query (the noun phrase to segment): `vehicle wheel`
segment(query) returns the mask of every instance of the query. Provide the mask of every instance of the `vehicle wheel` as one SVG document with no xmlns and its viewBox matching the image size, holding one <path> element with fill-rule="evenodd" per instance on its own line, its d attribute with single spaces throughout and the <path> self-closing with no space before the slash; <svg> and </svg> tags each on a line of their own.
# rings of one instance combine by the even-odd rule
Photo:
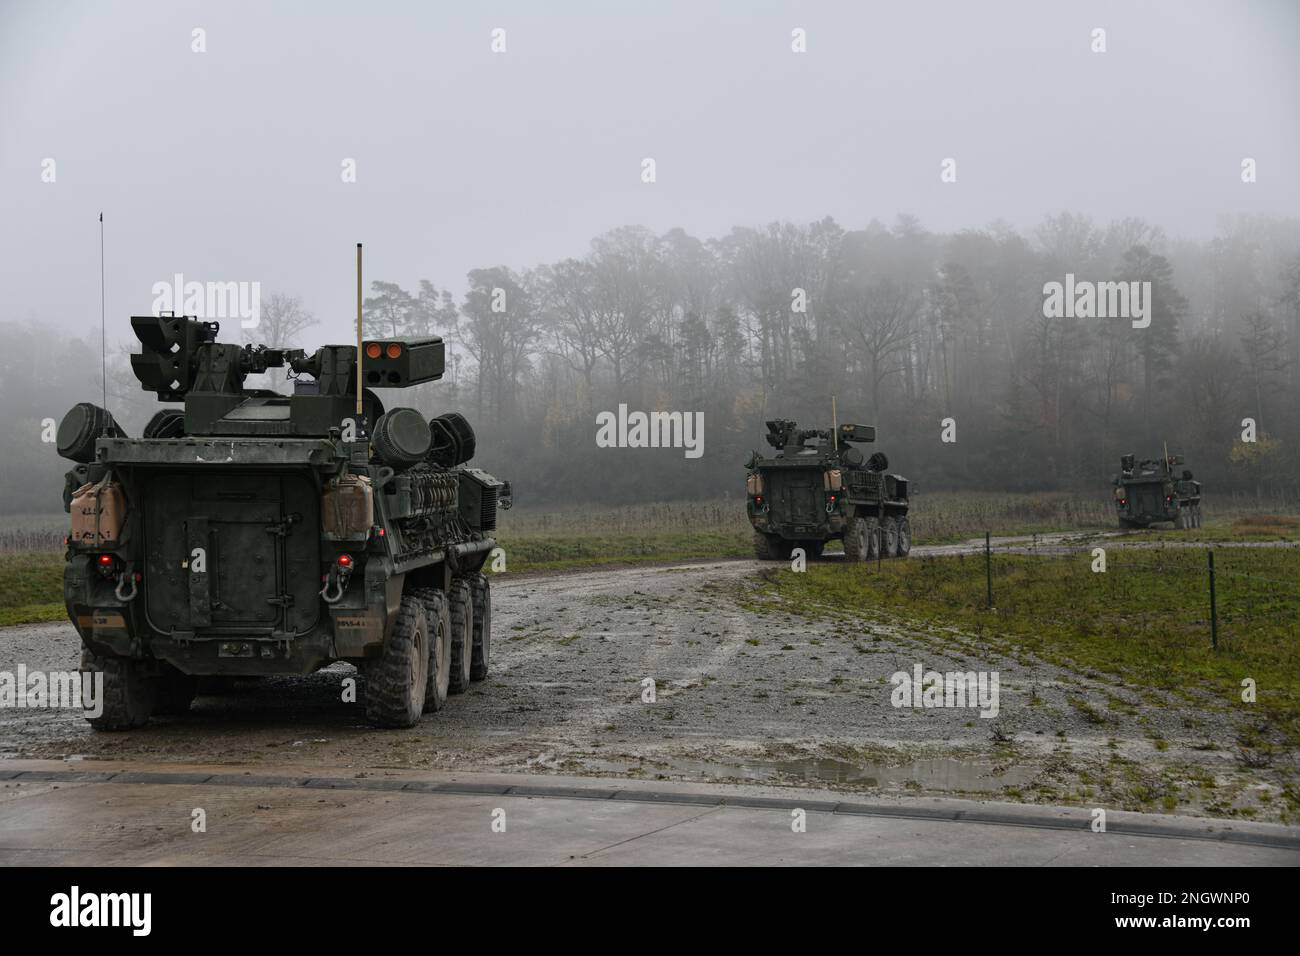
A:
<svg viewBox="0 0 1300 956">
<path fill-rule="evenodd" d="M 449 691 L 453 694 L 463 693 L 469 686 L 474 623 L 471 588 L 464 578 L 458 578 L 453 581 L 449 594 L 450 632 L 450 676 Z"/>
<path fill-rule="evenodd" d="M 1199 503 L 1193 507 L 1194 527 L 1198 529 L 1202 527 L 1202 511 Z"/>
<path fill-rule="evenodd" d="M 395 622 L 378 658 L 367 668 L 366 718 L 379 727 L 410 727 L 417 723 L 424 708 L 430 661 L 429 640 L 429 619 L 425 603 L 413 591 L 403 595 Z"/>
<path fill-rule="evenodd" d="M 761 560 L 777 560 L 779 556 L 776 548 L 777 540 L 775 536 L 759 531 L 754 531 L 753 546 L 756 557 Z"/>
<path fill-rule="evenodd" d="M 181 715 L 189 712 L 192 702 L 197 695 L 199 682 L 197 677 L 185 674 L 170 665 L 164 665 L 164 671 L 162 675 L 154 679 L 156 683 L 156 698 L 154 713 L 160 715 Z"/>
<path fill-rule="evenodd" d="M 898 521 L 898 542 L 896 556 L 904 558 L 909 555 L 912 544 L 912 537 L 910 527 L 910 522 L 907 516 L 902 516 Z"/>
<path fill-rule="evenodd" d="M 146 673 L 142 662 L 124 658 L 102 657 L 84 648 L 81 666 L 82 673 L 103 674 L 102 713 L 97 717 L 86 717 L 88 722 L 95 730 L 116 731 L 136 728 L 147 724 L 155 706 L 157 690 L 155 682 Z"/>
<path fill-rule="evenodd" d="M 426 588 L 415 592 L 424 604 L 428 620 L 428 637 L 429 659 L 424 706 L 424 713 L 436 712 L 442 709 L 448 699 L 450 676 L 450 619 L 446 594 L 437 588 Z"/>
<path fill-rule="evenodd" d="M 867 551 L 865 560 L 872 561 L 877 559 L 880 555 L 882 536 L 882 531 L 879 519 L 875 517 L 864 518 L 866 527 L 867 539 Z"/>
<path fill-rule="evenodd" d="M 897 518 L 887 517 L 881 522 L 881 533 L 880 538 L 881 556 L 886 559 L 897 557 L 898 541 L 898 527 Z"/>
<path fill-rule="evenodd" d="M 843 541 L 844 553 L 847 560 L 856 562 L 867 560 L 869 541 L 866 520 L 860 517 L 850 519 L 845 529 Z"/>
<path fill-rule="evenodd" d="M 490 582 L 486 575 L 479 573 L 470 579 L 473 619 L 473 635 L 470 672 L 470 680 L 481 681 L 485 679 L 489 670 L 491 631 L 491 603 Z"/>
</svg>

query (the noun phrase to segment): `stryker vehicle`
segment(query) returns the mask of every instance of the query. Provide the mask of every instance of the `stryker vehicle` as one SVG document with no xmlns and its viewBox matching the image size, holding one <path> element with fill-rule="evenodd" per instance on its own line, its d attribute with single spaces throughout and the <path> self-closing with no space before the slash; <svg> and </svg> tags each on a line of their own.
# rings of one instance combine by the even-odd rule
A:
<svg viewBox="0 0 1300 956">
<path fill-rule="evenodd" d="M 879 557 L 905 557 L 911 550 L 911 532 L 908 517 L 908 479 L 889 472 L 886 455 L 877 451 L 864 461 L 862 452 L 851 444 L 875 442 L 875 429 L 871 426 L 844 424 L 833 430 L 800 429 L 793 420 L 768 420 L 766 440 L 776 451 L 775 457 L 763 457 L 755 450 L 747 463 L 747 513 L 754 530 L 755 555 L 764 560 L 788 560 L 795 546 L 803 549 L 809 558 L 820 557 L 827 541 L 841 538 L 847 559 L 853 561 L 873 560 Z"/>
<path fill-rule="evenodd" d="M 1133 454 L 1122 456 L 1120 474 L 1113 479 L 1115 504 L 1120 528 L 1144 528 L 1156 523 L 1171 522 L 1175 527 L 1183 529 L 1201 527 L 1201 484 L 1194 480 L 1190 470 L 1184 469 L 1179 477 L 1175 473 L 1175 467 L 1184 464 L 1184 457 L 1167 455 L 1162 459 L 1144 459 L 1136 462 Z"/>
<path fill-rule="evenodd" d="M 62 420 L 57 435 L 58 453 L 76 463 L 66 477 L 65 507 L 72 514 L 64 586 L 67 611 L 84 644 L 82 670 L 104 674 L 104 710 L 89 723 L 107 731 L 143 726 L 152 715 L 187 711 L 200 686 L 265 675 L 307 675 L 337 660 L 355 664 L 365 678 L 365 716 L 379 726 L 408 727 L 488 672 L 491 635 L 490 586 L 481 569 L 495 543 L 497 508 L 510 505 L 509 485 L 467 464 L 475 452 L 475 435 L 463 416 L 450 412 L 428 421 L 415 408 L 384 409 L 375 392 L 358 387 L 357 345 L 327 345 L 314 352 L 219 343 L 217 323 L 167 315 L 130 318 L 142 351 L 130 357 L 135 376 L 162 401 L 185 403 L 156 413 L 139 439 L 128 438 L 105 409 L 77 404 Z M 361 365 L 365 385 L 405 388 L 440 379 L 444 370 L 444 343 L 437 337 L 367 340 Z M 286 368 L 293 394 L 243 388 L 246 375 L 272 368 Z"/>
</svg>

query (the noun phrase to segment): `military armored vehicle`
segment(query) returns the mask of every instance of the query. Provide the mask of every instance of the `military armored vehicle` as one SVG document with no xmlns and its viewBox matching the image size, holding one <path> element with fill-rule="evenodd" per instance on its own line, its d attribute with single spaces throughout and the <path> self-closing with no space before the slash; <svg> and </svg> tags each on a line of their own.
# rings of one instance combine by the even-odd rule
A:
<svg viewBox="0 0 1300 956">
<path fill-rule="evenodd" d="M 73 462 L 64 497 L 72 519 L 64 581 L 67 611 L 84 644 L 83 670 L 103 673 L 105 708 L 92 725 L 109 731 L 141 726 L 154 714 L 187 711 L 201 680 L 309 674 L 339 660 L 355 664 L 363 674 L 366 716 L 379 726 L 406 727 L 488 672 L 491 637 L 491 593 L 482 565 L 494 547 L 498 507 L 510 506 L 509 485 L 467 464 L 476 451 L 473 429 L 455 412 L 427 420 L 414 408 L 385 409 L 370 387 L 407 388 L 442 378 L 445 346 L 439 337 L 376 339 L 360 345 L 327 345 L 313 352 L 218 343 L 218 323 L 167 315 L 130 318 L 142 350 L 130 358 L 135 376 L 163 402 L 184 404 L 159 411 L 138 439 L 128 437 L 105 409 L 82 403 L 66 414 L 57 433 L 58 452 Z M 291 395 L 243 387 L 246 375 L 283 367 L 292 385 Z"/>
<path fill-rule="evenodd" d="M 819 558 L 828 540 L 842 539 L 845 556 L 854 562 L 882 557 L 905 557 L 911 550 L 911 531 L 908 516 L 908 479 L 888 472 L 888 458 L 878 451 L 866 459 L 855 444 L 875 442 L 875 428 L 870 426 L 843 423 L 835 429 L 800 429 L 793 420 L 768 420 L 766 440 L 776 451 L 773 457 L 763 457 L 755 450 L 747 463 L 747 513 L 754 530 L 754 553 L 763 560 L 788 560 L 795 546 L 803 549 L 809 558 Z"/>
<path fill-rule="evenodd" d="M 1174 470 L 1185 463 L 1182 456 L 1171 456 L 1167 454 L 1163 458 L 1136 460 L 1133 454 L 1122 456 L 1120 473 L 1113 478 L 1115 504 L 1120 528 L 1144 528 L 1156 523 L 1169 522 L 1179 529 L 1201 527 L 1201 484 L 1193 479 L 1192 471 L 1184 469 L 1179 476 Z"/>
</svg>

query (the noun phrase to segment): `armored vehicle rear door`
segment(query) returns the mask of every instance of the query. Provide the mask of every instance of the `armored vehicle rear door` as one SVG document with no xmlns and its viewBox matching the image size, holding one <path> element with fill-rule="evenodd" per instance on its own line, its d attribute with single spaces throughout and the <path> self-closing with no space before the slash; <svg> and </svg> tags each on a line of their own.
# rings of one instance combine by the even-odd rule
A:
<svg viewBox="0 0 1300 956">
<path fill-rule="evenodd" d="M 818 468 L 782 468 L 771 470 L 768 475 L 769 487 L 769 498 L 777 503 L 779 521 L 798 530 L 816 531 L 823 524 L 825 518 L 823 469 Z"/>
<path fill-rule="evenodd" d="M 1164 495 L 1163 486 L 1158 482 L 1139 482 L 1130 484 L 1125 488 L 1130 497 L 1131 507 L 1135 514 L 1150 515 L 1162 514 L 1164 510 Z"/>
<path fill-rule="evenodd" d="M 144 532 L 147 538 L 146 592 L 150 621 L 158 630 L 199 631 L 205 629 L 265 632 L 306 630 L 315 624 L 319 605 L 319 507 L 315 490 L 306 478 L 293 475 L 224 474 L 214 471 L 196 474 L 175 474 L 153 478 L 146 487 Z M 203 572 L 195 570 L 196 549 L 202 549 Z"/>
</svg>

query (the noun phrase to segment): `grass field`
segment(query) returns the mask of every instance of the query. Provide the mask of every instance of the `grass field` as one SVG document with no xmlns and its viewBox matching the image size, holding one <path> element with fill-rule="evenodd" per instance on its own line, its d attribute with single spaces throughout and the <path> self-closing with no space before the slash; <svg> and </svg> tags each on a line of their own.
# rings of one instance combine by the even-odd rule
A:
<svg viewBox="0 0 1300 956">
<path fill-rule="evenodd" d="M 0 554 L 0 626 L 66 619 L 66 611 L 63 602 L 63 552 L 34 552 L 26 554 Z"/>
<path fill-rule="evenodd" d="M 508 571 L 552 570 L 594 565 L 752 556 L 752 534 L 741 497 L 705 501 L 639 504 L 615 508 L 547 510 L 517 508 L 501 514 L 498 535 Z M 982 536 L 986 530 L 998 535 L 1113 529 L 1115 524 L 1109 500 L 1103 495 L 1089 497 L 1066 493 L 1020 494 L 938 492 L 916 496 L 911 516 L 915 544 L 941 544 Z M 60 565 L 68 517 L 61 515 L 0 517 L 0 625 L 59 618 L 62 613 Z M 1207 526 L 1192 532 L 1150 531 L 1145 536 L 1182 535 L 1184 540 L 1265 539 L 1300 539 L 1300 517 L 1259 515 L 1250 510 L 1263 505 L 1247 500 L 1240 503 L 1226 502 L 1219 512 L 1207 505 Z"/>
<path fill-rule="evenodd" d="M 1215 552 L 1218 647 L 1212 647 L 1207 559 L 1202 549 L 1109 549 L 1105 573 L 1095 573 L 1090 549 L 1069 556 L 993 555 L 993 609 L 988 607 L 984 556 L 947 556 L 851 566 L 811 563 L 803 574 L 766 570 L 763 594 L 786 610 L 814 608 L 816 613 L 850 613 L 854 607 L 882 608 L 931 629 L 953 629 L 936 639 L 964 646 L 974 655 L 988 646 L 1014 657 L 1026 652 L 1044 660 L 1115 676 L 1134 688 L 1147 687 L 1165 691 L 1242 712 L 1242 679 L 1252 678 L 1259 698 L 1251 707 L 1260 724 L 1245 744 L 1264 752 L 1274 748 L 1296 748 L 1300 736 L 1300 549 L 1235 548 Z"/>
<path fill-rule="evenodd" d="M 1158 538 L 1162 535 L 1176 534 L 1179 540 L 1204 543 L 1243 541 L 1300 541 L 1300 516 L 1290 515 L 1245 513 L 1207 519 L 1207 524 L 1201 528 L 1172 532 L 1168 529 L 1149 529 L 1130 533 L 1137 538 Z"/>
<path fill-rule="evenodd" d="M 510 511 L 501 516 L 498 536 L 510 570 L 552 569 L 594 564 L 752 556 L 752 534 L 742 498 L 728 500 L 650 504 L 596 510 Z M 998 535 L 1109 527 L 1106 500 L 1093 500 L 1067 494 L 1019 495 L 936 493 L 918 498 L 913 505 L 912 520 L 914 543 L 949 543 L 981 535 L 987 529 Z"/>
</svg>

